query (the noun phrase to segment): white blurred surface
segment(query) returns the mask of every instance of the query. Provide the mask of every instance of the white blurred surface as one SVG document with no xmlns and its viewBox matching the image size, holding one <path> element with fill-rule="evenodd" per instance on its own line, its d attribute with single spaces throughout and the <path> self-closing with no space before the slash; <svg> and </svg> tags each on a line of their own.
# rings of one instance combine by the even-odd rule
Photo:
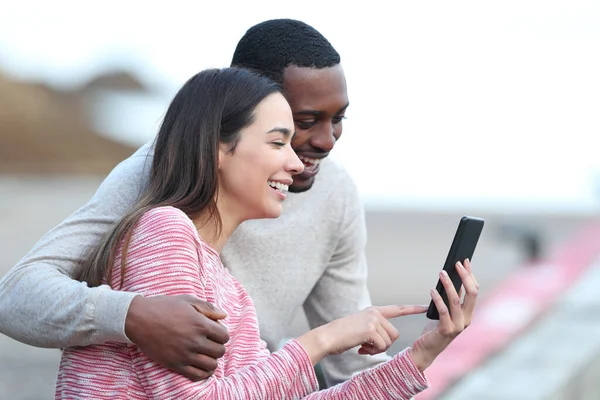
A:
<svg viewBox="0 0 600 400">
<path fill-rule="evenodd" d="M 590 1 L 507 1 L 499 2 L 461 1 L 402 2 L 395 4 L 379 1 L 357 3 L 307 0 L 301 4 L 270 1 L 234 1 L 220 2 L 174 1 L 167 6 L 153 6 L 146 2 L 106 0 L 94 8 L 69 0 L 46 2 L 28 0 L 4 4 L 0 19 L 0 67 L 20 78 L 42 79 L 64 87 L 76 86 L 108 68 L 129 67 L 156 90 L 152 98 L 122 95 L 104 98 L 99 116 L 102 130 L 126 142 L 140 144 L 152 138 L 171 97 L 183 82 L 202 68 L 228 65 L 237 41 L 250 26 L 267 18 L 288 17 L 304 20 L 319 29 L 341 53 L 348 80 L 351 103 L 344 134 L 333 155 L 349 167 L 368 205 L 455 209 L 462 205 L 530 212 L 538 209 L 597 213 L 600 164 L 596 141 L 600 128 L 600 74 L 600 2 Z"/>
</svg>

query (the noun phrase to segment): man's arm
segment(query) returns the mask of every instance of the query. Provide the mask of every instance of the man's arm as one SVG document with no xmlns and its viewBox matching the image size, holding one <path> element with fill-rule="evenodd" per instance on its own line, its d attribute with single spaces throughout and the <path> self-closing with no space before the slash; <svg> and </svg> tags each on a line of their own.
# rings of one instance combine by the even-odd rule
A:
<svg viewBox="0 0 600 400">
<path fill-rule="evenodd" d="M 181 374 L 194 381 L 204 379 L 212 374 L 229 338 L 226 328 L 214 321 L 225 317 L 224 313 L 208 303 L 190 296 L 167 296 L 147 298 L 137 294 L 111 290 L 108 286 L 91 288 L 71 278 L 80 260 L 86 253 L 135 202 L 147 181 L 151 163 L 151 145 L 145 145 L 115 168 L 101 185 L 92 200 L 44 236 L 28 254 L 0 282 L 0 332 L 27 344 L 52 348 L 99 344 L 109 341 L 127 342 L 132 341 L 149 357 L 158 363 Z"/>
<path fill-rule="evenodd" d="M 151 165 L 146 165 L 149 146 L 144 146 L 129 158 L 118 165 L 103 182 L 90 202 L 75 212 L 63 222 L 45 234 L 28 254 L 14 267 L 5 276 L 0 282 L 0 332 L 27 344 L 52 348 L 94 344 L 109 341 L 128 341 L 124 331 L 125 321 L 129 306 L 136 294 L 113 291 L 106 287 L 88 288 L 86 284 L 71 279 L 79 262 L 91 245 L 99 240 L 136 200 L 147 177 L 146 171 Z"/>
<path fill-rule="evenodd" d="M 329 322 L 335 319 L 352 314 L 371 305 L 371 300 L 367 285 L 367 265 L 365 251 L 367 237 L 364 208 L 354 183 L 348 178 L 340 180 L 344 187 L 335 191 L 338 199 L 344 199 L 344 208 L 339 225 L 339 239 L 327 267 L 304 304 L 304 309 L 311 329 Z M 375 366 L 392 358 L 384 353 L 371 356 L 359 355 L 355 349 L 339 355 L 325 358 L 321 362 L 326 383 L 328 387 L 350 379 L 353 374 Z"/>
</svg>

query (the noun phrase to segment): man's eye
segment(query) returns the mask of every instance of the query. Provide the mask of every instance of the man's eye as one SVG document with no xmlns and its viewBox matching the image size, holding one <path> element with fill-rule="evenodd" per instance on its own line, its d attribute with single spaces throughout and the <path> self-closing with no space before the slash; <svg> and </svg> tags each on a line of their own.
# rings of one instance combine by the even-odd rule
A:
<svg viewBox="0 0 600 400">
<path fill-rule="evenodd" d="M 341 116 L 337 116 L 332 119 L 335 124 L 342 122 L 342 120 L 346 119 L 347 118 L 343 115 Z"/>
<path fill-rule="evenodd" d="M 295 121 L 296 125 L 301 129 L 309 129 L 315 125 L 316 121 Z"/>
</svg>

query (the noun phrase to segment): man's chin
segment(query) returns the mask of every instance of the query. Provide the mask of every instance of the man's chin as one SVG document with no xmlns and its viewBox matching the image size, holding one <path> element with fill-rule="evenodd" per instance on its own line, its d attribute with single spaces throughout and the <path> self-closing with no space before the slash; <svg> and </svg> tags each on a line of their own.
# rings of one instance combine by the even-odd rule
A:
<svg viewBox="0 0 600 400">
<path fill-rule="evenodd" d="M 300 193 L 308 191 L 313 185 L 315 180 L 315 176 L 310 178 L 301 180 L 298 180 L 294 178 L 294 181 L 292 185 L 290 185 L 288 191 L 291 193 Z"/>
</svg>

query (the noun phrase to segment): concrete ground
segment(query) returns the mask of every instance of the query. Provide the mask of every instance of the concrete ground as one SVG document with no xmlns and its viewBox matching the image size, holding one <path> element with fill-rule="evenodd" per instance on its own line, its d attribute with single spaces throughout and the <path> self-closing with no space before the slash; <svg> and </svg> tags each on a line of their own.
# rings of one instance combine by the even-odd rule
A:
<svg viewBox="0 0 600 400">
<path fill-rule="evenodd" d="M 506 349 L 459 382 L 444 395 L 440 400 L 458 400 L 467 399 L 490 400 L 588 400 L 600 398 L 600 296 L 600 258 L 555 305 L 548 313 L 530 329 L 508 345 Z"/>
<path fill-rule="evenodd" d="M 436 214 L 432 213 L 382 212 L 368 211 L 367 216 L 369 239 L 367 251 L 370 268 L 369 284 L 374 304 L 387 304 L 428 303 L 428 290 L 436 284 L 438 272 L 442 265 L 461 215 Z M 46 178 L 5 176 L 0 178 L 0 268 L 0 278 L 27 252 L 44 233 L 89 199 L 101 181 L 100 177 L 60 178 Z M 0 398 L 23 399 L 51 399 L 59 355 L 59 350 L 39 349 L 24 345 L 0 334 Z M 500 228 L 513 219 L 499 213 L 479 213 L 475 215 L 486 218 L 486 225 L 473 261 L 481 287 L 481 297 L 523 262 L 522 254 L 514 241 L 506 239 Z M 541 230 L 548 249 L 564 240 L 587 219 L 583 216 L 545 215 L 524 215 L 520 223 Z M 393 353 L 405 347 L 418 337 L 425 323 L 423 315 L 393 321 L 402 334 L 392 349 Z M 292 336 L 304 330 L 306 327 L 300 311 L 290 330 Z"/>
</svg>

